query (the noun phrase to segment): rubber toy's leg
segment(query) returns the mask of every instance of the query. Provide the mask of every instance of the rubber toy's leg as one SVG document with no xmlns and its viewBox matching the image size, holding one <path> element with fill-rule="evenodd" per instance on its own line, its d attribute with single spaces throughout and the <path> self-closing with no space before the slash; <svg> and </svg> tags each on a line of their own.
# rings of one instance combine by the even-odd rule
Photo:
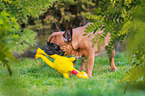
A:
<svg viewBox="0 0 145 96">
<path fill-rule="evenodd" d="M 35 57 L 36 59 L 40 57 L 41 58 L 46 62 L 44 63 L 46 63 L 51 67 L 53 68 L 54 63 L 49 60 L 48 58 L 41 54 L 36 54 Z"/>
<path fill-rule="evenodd" d="M 69 74 L 67 73 L 63 73 L 63 76 L 68 79 L 69 79 Z"/>
</svg>

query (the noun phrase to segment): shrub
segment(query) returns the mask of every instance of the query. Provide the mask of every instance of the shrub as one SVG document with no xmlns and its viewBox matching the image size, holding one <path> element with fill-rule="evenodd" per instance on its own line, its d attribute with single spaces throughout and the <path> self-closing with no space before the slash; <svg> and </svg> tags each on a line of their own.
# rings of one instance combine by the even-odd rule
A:
<svg viewBox="0 0 145 96">
<path fill-rule="evenodd" d="M 39 1 L 31 0 L 27 1 L 23 0 L 1 0 L 0 3 L 0 47 L 0 60 L 5 66 L 6 64 L 9 70 L 10 75 L 11 73 L 10 69 L 8 65 L 8 64 L 7 64 L 9 60 L 17 61 L 16 60 L 14 56 L 13 56 L 12 52 L 17 51 L 18 53 L 22 53 L 24 49 L 28 48 L 29 46 L 35 44 L 35 39 L 36 33 L 29 29 L 24 29 L 20 26 L 24 23 L 27 23 L 29 15 L 30 16 L 37 17 L 45 11 L 44 8 L 48 8 L 53 0 L 37 0 Z"/>
</svg>

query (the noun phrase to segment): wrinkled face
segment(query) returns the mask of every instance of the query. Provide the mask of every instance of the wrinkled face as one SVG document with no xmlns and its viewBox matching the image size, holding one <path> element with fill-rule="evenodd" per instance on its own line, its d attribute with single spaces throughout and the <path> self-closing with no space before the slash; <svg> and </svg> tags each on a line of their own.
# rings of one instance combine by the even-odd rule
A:
<svg viewBox="0 0 145 96">
<path fill-rule="evenodd" d="M 47 45 L 44 50 L 46 54 L 47 53 L 49 55 L 57 54 L 61 56 L 63 56 L 65 52 L 64 51 L 60 49 L 60 46 L 54 43 L 47 43 Z"/>
<path fill-rule="evenodd" d="M 49 36 L 47 43 L 47 45 L 44 50 L 48 55 L 58 54 L 59 55 L 63 56 L 65 52 L 66 51 L 64 51 L 59 47 L 62 46 L 60 47 L 68 45 L 72 40 L 72 28 L 68 28 L 65 32 L 53 32 L 55 33 L 51 34 L 51 36 Z"/>
</svg>

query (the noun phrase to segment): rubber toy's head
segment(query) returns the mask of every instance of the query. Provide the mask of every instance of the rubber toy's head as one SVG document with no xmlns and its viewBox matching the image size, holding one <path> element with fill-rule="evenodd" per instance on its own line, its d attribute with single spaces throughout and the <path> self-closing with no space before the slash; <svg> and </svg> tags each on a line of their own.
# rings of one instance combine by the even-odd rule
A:
<svg viewBox="0 0 145 96">
<path fill-rule="evenodd" d="M 88 78 L 88 75 L 83 71 L 82 71 L 77 74 L 76 75 L 77 77 L 82 78 Z"/>
</svg>

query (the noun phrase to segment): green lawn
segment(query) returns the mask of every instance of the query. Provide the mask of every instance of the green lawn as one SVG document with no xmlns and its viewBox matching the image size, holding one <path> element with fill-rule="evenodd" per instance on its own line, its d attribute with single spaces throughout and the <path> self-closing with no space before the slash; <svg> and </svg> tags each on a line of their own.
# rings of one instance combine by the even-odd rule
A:
<svg viewBox="0 0 145 96">
<path fill-rule="evenodd" d="M 0 67 L 0 96 L 124 96 L 124 84 L 117 84 L 118 80 L 119 82 L 124 75 L 125 77 L 125 71 L 132 67 L 127 63 L 127 59 L 129 59 L 124 55 L 119 53 L 115 55 L 115 62 L 118 69 L 118 71 L 114 72 L 110 72 L 110 68 L 108 58 L 107 56 L 100 57 L 96 57 L 93 72 L 93 77 L 89 79 L 82 79 L 78 78 L 74 75 L 70 76 L 70 79 L 67 79 L 63 78 L 62 74 L 61 74 L 57 72 L 53 69 L 48 66 L 42 59 L 38 59 L 37 61 L 34 59 L 20 59 L 20 63 L 11 63 L 11 67 L 13 72 L 13 76 L 11 77 L 9 76 L 6 68 L 1 66 Z M 145 96 L 145 92 L 136 89 L 132 90 L 128 89 L 125 95 L 126 96 Z M 79 68 L 80 62 L 81 61 L 77 61 L 76 68 L 77 69 Z"/>
</svg>

